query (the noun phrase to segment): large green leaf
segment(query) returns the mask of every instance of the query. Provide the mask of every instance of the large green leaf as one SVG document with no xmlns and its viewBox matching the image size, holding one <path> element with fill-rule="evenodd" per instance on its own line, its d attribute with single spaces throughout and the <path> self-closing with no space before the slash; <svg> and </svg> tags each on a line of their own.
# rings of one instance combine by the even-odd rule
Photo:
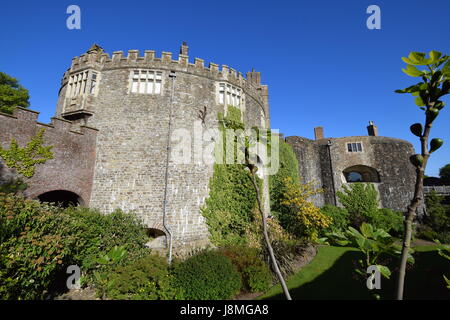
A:
<svg viewBox="0 0 450 320">
<path fill-rule="evenodd" d="M 425 106 L 425 104 L 420 96 L 418 96 L 417 98 L 416 96 L 415 103 L 418 107 L 419 106 Z"/>
<path fill-rule="evenodd" d="M 375 240 L 386 238 L 391 238 L 391 235 L 384 230 L 382 229 L 377 229 L 373 232 L 373 236 Z"/>
<path fill-rule="evenodd" d="M 381 265 L 376 265 L 378 270 L 380 271 L 381 275 L 388 279 L 390 278 L 391 274 L 391 272 L 389 268 L 385 266 Z"/>
<path fill-rule="evenodd" d="M 402 69 L 403 72 L 408 75 L 414 77 L 419 77 L 424 75 L 424 73 L 416 68 L 415 66 L 408 64 L 407 63 L 406 69 Z"/>
<path fill-rule="evenodd" d="M 442 57 L 442 53 L 438 51 L 436 51 L 432 50 L 434 51 L 430 51 L 429 55 L 430 57 L 430 64 L 434 64 L 438 62 L 439 62 L 440 58 Z"/>
<path fill-rule="evenodd" d="M 367 238 L 371 238 L 373 235 L 373 229 L 372 225 L 367 223 L 363 223 L 360 228 L 362 235 Z"/>
<path fill-rule="evenodd" d="M 426 54 L 425 53 L 415 52 L 411 52 L 408 57 L 409 58 L 402 57 L 402 60 L 406 63 L 412 65 L 426 65 L 430 63 L 431 59 L 427 59 L 425 58 Z"/>
<path fill-rule="evenodd" d="M 426 90 L 427 88 L 427 84 L 423 82 L 420 82 L 419 84 L 413 85 L 402 90 L 395 90 L 395 92 L 400 93 L 412 93 L 414 96 L 414 92 L 415 93 L 419 94 L 417 93 L 421 90 Z"/>
</svg>

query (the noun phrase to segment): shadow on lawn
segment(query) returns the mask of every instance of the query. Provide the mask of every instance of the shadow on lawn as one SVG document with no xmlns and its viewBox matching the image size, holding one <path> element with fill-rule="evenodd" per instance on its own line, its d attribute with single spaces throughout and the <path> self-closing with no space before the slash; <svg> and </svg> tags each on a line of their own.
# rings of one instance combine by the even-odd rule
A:
<svg viewBox="0 0 450 320">
<path fill-rule="evenodd" d="M 369 291 L 366 287 L 366 282 L 354 272 L 356 261 L 362 258 L 360 252 L 346 252 L 338 259 L 332 267 L 324 272 L 311 282 L 289 290 L 293 299 L 304 300 L 360 300 L 373 299 L 372 294 L 376 291 L 381 297 L 381 299 L 394 299 L 397 275 L 397 269 L 398 259 L 392 259 L 389 264 L 393 274 L 389 280 L 384 278 L 381 279 L 381 290 L 377 290 Z M 437 251 L 429 251 L 427 252 L 416 252 L 414 256 L 416 260 L 414 266 L 408 266 L 406 277 L 404 299 L 421 299 L 419 300 L 431 299 L 435 300 L 450 299 L 450 290 L 447 289 L 443 278 L 443 273 L 450 277 L 450 261 L 438 255 Z M 273 300 L 284 299 L 284 295 L 280 294 L 266 299 Z"/>
</svg>

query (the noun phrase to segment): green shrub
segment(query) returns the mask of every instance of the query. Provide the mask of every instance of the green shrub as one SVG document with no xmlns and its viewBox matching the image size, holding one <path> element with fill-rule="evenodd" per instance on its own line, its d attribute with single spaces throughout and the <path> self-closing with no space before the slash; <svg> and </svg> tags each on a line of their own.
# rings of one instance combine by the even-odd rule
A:
<svg viewBox="0 0 450 320">
<path fill-rule="evenodd" d="M 161 256 L 148 254 L 143 257 L 137 259 L 125 265 L 118 265 L 104 276 L 106 285 L 101 291 L 105 293 L 106 297 L 110 299 L 129 300 L 166 300 L 178 298 L 176 292 L 172 285 L 172 277 L 169 273 L 167 259 Z"/>
<path fill-rule="evenodd" d="M 65 268 L 74 262 L 74 258 L 77 236 L 72 234 L 70 228 L 72 221 L 70 217 L 64 214 L 57 208 L 31 200 L 27 200 L 19 196 L 0 194 L 0 299 L 41 299 L 45 297 L 46 291 L 49 287 L 60 274 L 65 272 Z"/>
<path fill-rule="evenodd" d="M 440 196 L 433 191 L 433 192 L 427 195 L 425 200 L 427 211 L 427 215 L 423 220 L 423 224 L 419 228 L 419 236 L 423 238 L 431 241 L 438 240 L 443 243 L 450 243 L 450 205 L 444 205 L 445 200 L 444 197 Z"/>
<path fill-rule="evenodd" d="M 237 269 L 241 277 L 242 285 L 242 290 L 249 292 L 261 292 L 265 291 L 269 288 L 272 281 L 272 275 L 268 266 L 262 258 L 261 252 L 257 248 L 253 248 L 241 246 L 234 246 L 232 247 L 226 247 L 221 249 L 221 252 L 230 259 Z"/>
<path fill-rule="evenodd" d="M 340 202 L 348 212 L 351 225 L 356 228 L 359 228 L 363 222 L 371 223 L 371 219 L 377 214 L 378 208 L 378 194 L 373 184 L 367 183 L 353 183 L 348 186 L 344 185 L 343 188 L 344 192 L 339 191 L 336 193 Z"/>
<path fill-rule="evenodd" d="M 27 186 L 27 184 L 23 182 L 24 181 L 19 178 L 9 178 L 8 180 L 0 181 L 0 193 L 6 193 L 19 194 L 25 190 L 26 190 Z"/>
<path fill-rule="evenodd" d="M 363 223 L 367 223 L 378 229 L 382 229 L 387 232 L 393 232 L 397 234 L 401 233 L 403 229 L 403 214 L 386 208 L 380 209 L 378 207 L 378 193 L 373 184 L 369 183 L 352 183 L 350 187 L 343 185 L 344 192 L 339 191 L 336 193 L 340 202 L 347 211 L 349 215 L 350 225 L 358 229 Z"/>
<path fill-rule="evenodd" d="M 270 189 L 271 209 L 271 213 L 275 215 L 281 221 L 282 225 L 285 229 L 288 229 L 289 218 L 293 215 L 289 206 L 282 204 L 286 190 L 286 186 L 285 182 L 286 178 L 291 178 L 294 183 L 296 183 L 300 181 L 299 175 L 298 162 L 291 145 L 290 145 L 281 139 L 279 141 L 279 169 L 276 174 L 270 177 Z"/>
<path fill-rule="evenodd" d="M 295 264 L 297 260 L 300 248 L 310 240 L 288 240 L 278 239 L 273 241 L 272 240 L 272 245 L 275 257 L 278 263 L 278 266 L 282 274 L 285 278 L 295 273 Z M 266 247 L 264 254 L 265 254 L 265 259 L 269 262 L 269 253 Z M 272 264 L 270 266 L 274 272 Z"/>
<path fill-rule="evenodd" d="M 349 215 L 348 211 L 344 208 L 339 207 L 331 205 L 325 205 L 325 206 L 321 208 L 322 213 L 332 218 L 332 225 L 323 232 L 327 232 L 325 233 L 343 231 L 347 229 L 350 221 L 349 220 Z"/>
<path fill-rule="evenodd" d="M 241 278 L 236 268 L 232 263 L 230 259 L 219 252 L 215 251 L 206 250 L 175 265 L 173 271 L 175 287 L 181 292 L 181 296 L 185 299 L 192 300 L 206 300 L 229 299 L 241 290 Z"/>
<path fill-rule="evenodd" d="M 125 213 L 119 210 L 114 211 L 110 214 L 103 214 L 96 210 L 79 207 L 73 207 L 65 209 L 64 213 L 70 216 L 74 222 L 72 226 L 72 232 L 77 235 L 77 252 L 74 258 L 81 263 L 80 267 L 83 273 L 88 273 L 92 270 L 97 267 L 97 260 L 100 255 L 104 254 L 116 246 L 124 246 L 128 253 L 126 259 L 131 259 L 142 254 L 142 252 L 148 251 L 144 246 L 148 239 L 142 224 L 134 215 Z"/>
<path fill-rule="evenodd" d="M 70 265 L 76 265 L 80 266 L 84 283 L 93 283 L 93 269 L 101 272 L 111 269 L 112 265 L 98 263 L 98 259 L 116 246 L 125 248 L 127 252 L 126 258 L 120 263 L 126 263 L 131 259 L 139 257 L 149 250 L 144 247 L 147 238 L 142 226 L 135 217 L 118 211 L 108 215 L 103 215 L 96 211 L 84 208 L 70 208 L 66 209 L 25 199 L 19 196 L 0 194 L 0 298 L 7 299 L 43 299 L 50 287 L 65 287 L 66 276 L 65 269 Z"/>
<path fill-rule="evenodd" d="M 379 229 L 383 229 L 385 231 L 394 235 L 401 235 L 403 232 L 403 213 L 399 212 L 386 208 L 383 208 L 378 210 L 377 214 L 373 217 L 372 217 L 371 221 L 374 227 Z"/>
</svg>

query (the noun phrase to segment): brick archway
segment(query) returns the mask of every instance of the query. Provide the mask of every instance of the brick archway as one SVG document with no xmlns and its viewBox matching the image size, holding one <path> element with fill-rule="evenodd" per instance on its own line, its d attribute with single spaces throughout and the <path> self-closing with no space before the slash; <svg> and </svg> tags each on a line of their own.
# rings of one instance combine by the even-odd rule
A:
<svg viewBox="0 0 450 320">
<path fill-rule="evenodd" d="M 42 202 L 57 203 L 63 207 L 67 207 L 71 205 L 76 206 L 84 206 L 85 204 L 83 198 L 76 193 L 66 190 L 54 190 L 42 193 L 35 197 Z"/>
</svg>

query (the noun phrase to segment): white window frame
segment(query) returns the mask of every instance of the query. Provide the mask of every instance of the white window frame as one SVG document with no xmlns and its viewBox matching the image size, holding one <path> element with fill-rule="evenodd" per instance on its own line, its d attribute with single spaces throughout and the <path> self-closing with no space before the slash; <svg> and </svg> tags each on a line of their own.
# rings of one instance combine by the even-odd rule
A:
<svg viewBox="0 0 450 320">
<path fill-rule="evenodd" d="M 224 105 L 227 107 L 230 105 L 238 108 L 243 110 L 244 104 L 244 94 L 243 90 L 239 87 L 230 84 L 226 82 L 218 82 L 217 85 L 217 99 L 216 97 L 217 104 Z"/>
<path fill-rule="evenodd" d="M 346 145 L 346 152 L 349 153 L 360 153 L 364 152 L 363 143 L 359 141 L 357 142 L 347 142 Z M 349 150 L 349 145 L 350 147 L 351 150 Z M 354 149 L 355 147 L 355 151 Z"/>
<path fill-rule="evenodd" d="M 100 79 L 100 72 L 95 70 L 89 69 L 79 72 L 70 75 L 69 80 L 67 86 L 66 97 L 71 98 L 75 98 L 80 96 L 93 95 L 97 95 Z"/>
<path fill-rule="evenodd" d="M 130 71 L 129 84 L 129 88 L 128 93 L 135 94 L 162 95 L 163 90 L 163 71 L 159 70 L 149 69 L 133 69 Z"/>
</svg>

